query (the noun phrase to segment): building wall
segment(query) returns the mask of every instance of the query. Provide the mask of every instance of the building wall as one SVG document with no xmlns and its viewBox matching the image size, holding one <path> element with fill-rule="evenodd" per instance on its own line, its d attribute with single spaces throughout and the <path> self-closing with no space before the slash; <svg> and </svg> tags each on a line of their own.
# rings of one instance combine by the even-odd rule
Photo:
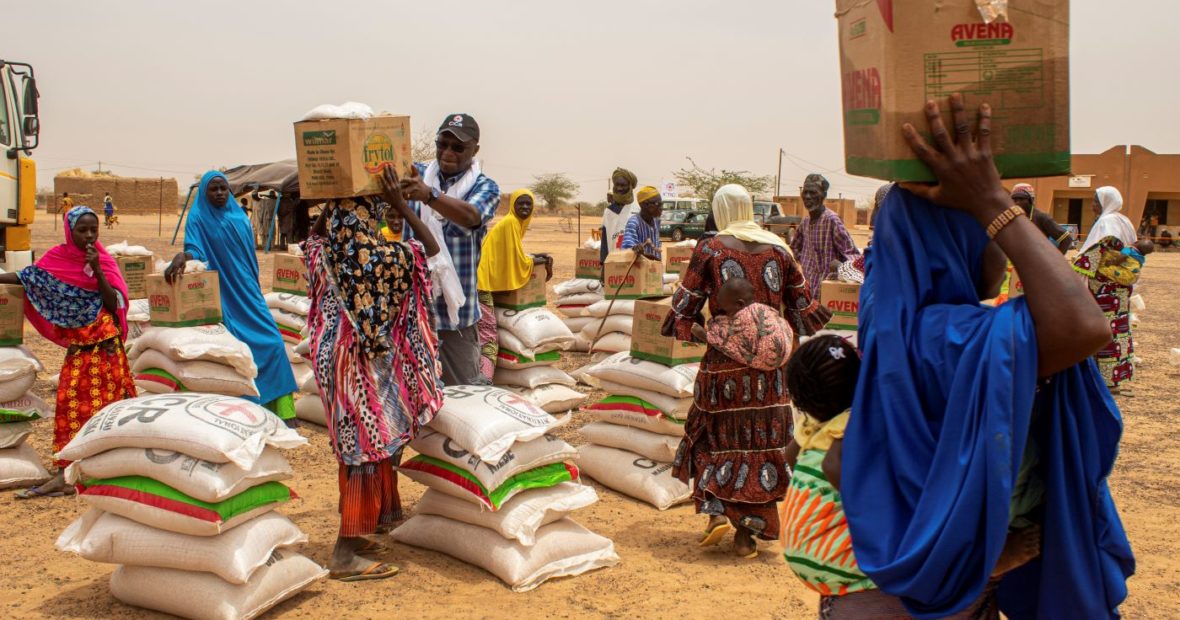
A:
<svg viewBox="0 0 1180 620">
<path fill-rule="evenodd" d="M 68 192 L 76 205 L 86 205 L 98 212 L 102 212 L 104 193 L 109 191 L 119 214 L 155 214 L 162 208 L 165 213 L 175 213 L 179 200 L 177 180 L 170 178 L 95 177 L 71 177 L 59 176 L 54 179 L 55 199 L 53 209 L 58 209 L 63 192 Z"/>
<path fill-rule="evenodd" d="M 827 198 L 825 202 L 825 206 L 836 213 L 844 223 L 847 228 L 857 225 L 857 217 L 855 201 L 851 199 Z M 782 206 L 783 215 L 803 217 L 807 213 L 800 196 L 777 196 L 772 200 Z"/>
</svg>

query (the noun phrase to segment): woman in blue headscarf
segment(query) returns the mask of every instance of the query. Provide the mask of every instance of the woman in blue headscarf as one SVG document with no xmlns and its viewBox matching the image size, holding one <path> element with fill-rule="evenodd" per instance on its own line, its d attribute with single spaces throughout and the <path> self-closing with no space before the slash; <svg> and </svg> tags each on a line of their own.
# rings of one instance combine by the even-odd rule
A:
<svg viewBox="0 0 1180 620">
<path fill-rule="evenodd" d="M 909 185 L 889 193 L 881 206 L 860 299 L 859 336 L 863 359 L 842 458 L 843 499 L 858 565 L 883 592 L 900 597 L 908 612 L 921 619 L 964 613 L 973 617 L 1046 618 L 1115 618 L 1135 563 L 1106 483 L 1117 453 L 1122 419 L 1091 356 L 1110 339 L 1106 320 L 1084 286 L 1003 189 L 990 152 L 990 107 L 981 106 L 977 143 L 960 96 L 951 97 L 953 132 L 946 129 L 934 101 L 925 107 L 935 145 L 928 145 L 908 123 L 904 131 L 913 149 L 941 182 L 936 186 Z M 995 292 L 1004 274 L 1005 253 L 1025 279 L 1025 296 L 993 309 L 978 303 Z M 1039 527 L 1040 545 L 1014 558 L 1008 543 Z"/>
<path fill-rule="evenodd" d="M 254 241 L 254 234 L 249 218 L 231 194 L 227 178 L 220 171 L 209 171 L 203 175 L 185 226 L 185 251 L 178 253 L 164 274 L 169 282 L 184 272 L 186 260 L 199 260 L 218 272 L 224 325 L 231 333 L 250 347 L 259 372 L 256 382 L 260 395 L 255 401 L 265 406 L 289 424 L 294 424 L 294 403 L 292 394 L 297 388 L 281 336 L 265 302 L 259 281 L 259 270 Z"/>
</svg>

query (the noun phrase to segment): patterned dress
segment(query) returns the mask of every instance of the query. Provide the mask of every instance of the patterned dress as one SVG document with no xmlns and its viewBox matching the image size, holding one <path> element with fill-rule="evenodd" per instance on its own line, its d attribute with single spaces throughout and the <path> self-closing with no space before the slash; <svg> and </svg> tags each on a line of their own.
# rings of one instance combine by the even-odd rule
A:
<svg viewBox="0 0 1180 620">
<path fill-rule="evenodd" d="M 55 453 L 64 448 L 87 421 L 107 404 L 136 396 L 136 390 L 117 324 L 112 315 L 104 309 L 92 324 L 78 328 L 54 327 L 62 338 L 70 343 L 60 375 L 56 403 L 55 429 L 53 447 Z M 58 460 L 57 465 L 64 468 L 70 462 Z"/>
<path fill-rule="evenodd" d="M 679 447 L 674 463 L 674 473 L 681 481 L 693 483 L 693 496 L 698 513 L 726 516 L 731 522 L 748 528 L 763 539 L 772 540 L 779 536 L 779 521 L 775 504 L 785 496 L 790 481 L 785 452 L 791 433 L 784 367 L 769 371 L 758 371 L 710 347 L 702 359 L 694 390 L 694 400 L 686 424 L 686 436 Z M 718 312 L 716 293 L 724 282 L 733 277 L 746 278 L 754 287 L 754 302 L 784 309 L 785 318 L 797 334 L 811 334 L 823 327 L 816 312 L 820 306 L 812 297 L 798 264 L 784 248 L 755 253 L 727 248 L 719 237 L 701 243 L 696 249 L 682 283 L 673 298 L 672 326 L 678 339 L 692 341 L 691 326 L 698 321 L 707 302 L 711 313 Z"/>
<path fill-rule="evenodd" d="M 1112 336 L 1111 342 L 1094 356 L 1109 388 L 1116 388 L 1122 383 L 1132 381 L 1134 373 L 1134 347 L 1130 322 L 1130 298 L 1132 294 L 1132 284 L 1112 277 L 1111 267 L 1122 263 L 1127 258 L 1123 252 L 1124 244 L 1116 237 L 1107 237 L 1076 258 L 1073 264 L 1074 269 L 1086 277 L 1089 288 L 1110 323 Z"/>
</svg>

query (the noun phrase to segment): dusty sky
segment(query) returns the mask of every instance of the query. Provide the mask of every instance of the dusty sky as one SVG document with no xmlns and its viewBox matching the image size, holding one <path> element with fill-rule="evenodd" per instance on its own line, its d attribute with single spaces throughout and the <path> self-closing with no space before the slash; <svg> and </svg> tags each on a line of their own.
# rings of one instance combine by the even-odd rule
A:
<svg viewBox="0 0 1180 620">
<path fill-rule="evenodd" d="M 402 2 L 204 0 L 200 2 L 0 0 L 5 25 L 0 56 L 34 64 L 42 97 L 42 146 L 35 152 L 42 186 L 61 168 L 102 165 L 126 176 L 175 176 L 185 185 L 202 169 L 294 157 L 292 122 L 319 103 L 353 100 L 412 116 L 416 127 L 435 127 L 449 112 L 469 112 L 481 123 L 484 169 L 507 190 L 530 183 L 534 174 L 563 171 L 580 183 L 585 200 L 600 201 L 614 166 L 630 167 L 644 183 L 658 184 L 693 158 L 699 165 L 775 174 L 777 148 L 785 148 L 782 193 L 792 193 L 808 171 L 826 172 L 834 195 L 867 197 L 880 182 L 843 175 L 836 23 L 832 0 L 625 0 L 473 0 Z M 1174 0 L 1138 0 L 1114 4 L 1098 0 L 1074 0 L 1072 10 L 1072 136 L 1074 153 L 1099 152 L 1115 144 L 1138 143 L 1158 152 L 1180 152 L 1180 124 L 1174 119 L 1180 84 L 1173 76 L 1180 45 L 1174 34 L 1180 7 Z"/>
</svg>

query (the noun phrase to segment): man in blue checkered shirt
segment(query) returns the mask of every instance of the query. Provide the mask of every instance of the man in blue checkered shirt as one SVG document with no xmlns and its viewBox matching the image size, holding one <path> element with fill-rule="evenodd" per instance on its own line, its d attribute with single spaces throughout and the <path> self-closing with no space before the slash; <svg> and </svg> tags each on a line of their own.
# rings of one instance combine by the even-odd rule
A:
<svg viewBox="0 0 1180 620">
<path fill-rule="evenodd" d="M 447 385 L 475 385 L 488 383 L 479 370 L 480 349 L 477 325 L 480 318 L 477 285 L 477 275 L 482 242 L 500 201 L 500 190 L 496 183 L 481 172 L 479 163 L 474 159 L 479 150 L 480 129 L 474 118 L 465 114 L 448 115 L 439 128 L 436 137 L 436 161 L 415 164 L 416 174 L 401 180 L 401 190 L 415 213 L 421 215 L 423 205 L 427 205 L 443 218 L 444 240 L 466 297 L 466 303 L 459 309 L 457 322 L 450 319 L 444 298 L 440 295 L 434 304 L 439 340 L 443 382 Z M 409 236 L 413 233 L 407 229 L 404 233 Z"/>
</svg>

